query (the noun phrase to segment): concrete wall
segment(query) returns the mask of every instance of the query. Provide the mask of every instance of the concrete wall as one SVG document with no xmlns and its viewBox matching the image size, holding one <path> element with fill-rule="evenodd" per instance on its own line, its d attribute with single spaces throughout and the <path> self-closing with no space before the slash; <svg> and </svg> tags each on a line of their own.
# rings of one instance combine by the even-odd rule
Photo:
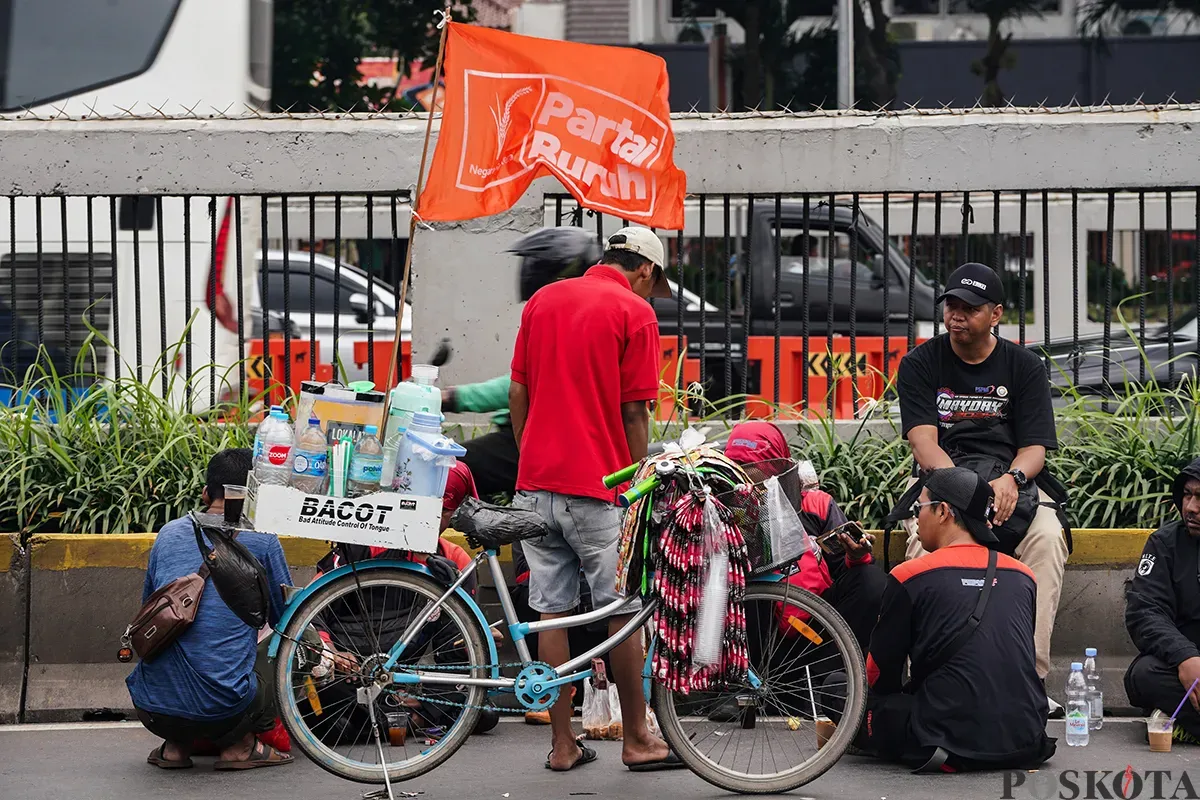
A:
<svg viewBox="0 0 1200 800">
<path fill-rule="evenodd" d="M 15 536 L 0 536 L 0 724 L 17 721 L 24 679 L 26 643 L 27 580 L 28 572 L 27 554 Z"/>
</svg>

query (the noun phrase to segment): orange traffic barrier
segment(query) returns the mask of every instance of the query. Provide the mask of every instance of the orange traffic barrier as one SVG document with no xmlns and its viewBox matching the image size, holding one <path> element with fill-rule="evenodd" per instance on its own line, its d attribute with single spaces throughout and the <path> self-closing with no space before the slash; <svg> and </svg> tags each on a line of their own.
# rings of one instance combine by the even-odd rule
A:
<svg viewBox="0 0 1200 800">
<path fill-rule="evenodd" d="M 265 394 L 264 401 L 267 405 L 283 403 L 290 394 L 299 394 L 301 382 L 308 380 L 314 363 L 320 373 L 320 344 L 293 337 L 286 345 L 283 336 L 272 334 L 264 354 L 263 339 L 252 339 L 250 343 L 246 374 L 249 391 L 252 397 Z M 290 353 L 290 369 L 285 359 Z"/>
<path fill-rule="evenodd" d="M 748 361 L 758 365 L 759 390 L 747 399 L 747 414 L 754 417 L 804 418 L 826 416 L 831 399 L 835 419 L 852 419 L 863 398 L 880 399 L 895 374 L 900 360 L 907 352 L 907 340 L 902 337 L 888 337 L 888 370 L 884 370 L 884 337 L 856 336 L 852 353 L 850 336 L 834 336 L 831 347 L 827 337 L 809 337 L 807 350 L 804 337 L 779 337 L 779 396 L 775 397 L 775 338 L 767 336 L 751 336 L 747 346 Z M 804 383 L 806 374 L 808 383 L 806 394 Z"/>
<path fill-rule="evenodd" d="M 364 368 L 373 361 L 373 372 L 377 388 L 386 380 L 389 370 L 389 362 L 393 354 L 393 344 L 391 340 L 375 339 L 372 348 L 367 340 L 358 340 L 353 343 L 353 359 L 358 368 Z M 411 341 L 401 341 L 401 357 L 399 375 L 393 378 L 392 386 L 386 387 L 389 391 L 397 382 L 407 380 L 411 375 Z"/>
<path fill-rule="evenodd" d="M 677 413 L 676 398 L 679 390 L 665 387 L 678 387 L 680 377 L 679 354 L 679 339 L 674 336 L 660 336 L 660 388 L 655 417 L 658 421 L 668 421 Z M 698 359 L 686 358 L 687 346 L 687 337 L 684 337 L 682 351 L 684 355 L 682 378 L 685 389 L 693 383 L 699 381 L 700 372 Z"/>
</svg>

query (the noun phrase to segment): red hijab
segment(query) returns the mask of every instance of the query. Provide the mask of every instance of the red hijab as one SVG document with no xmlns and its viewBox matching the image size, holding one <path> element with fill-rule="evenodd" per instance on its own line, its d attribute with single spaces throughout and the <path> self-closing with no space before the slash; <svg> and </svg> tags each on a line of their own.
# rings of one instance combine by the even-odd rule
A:
<svg viewBox="0 0 1200 800">
<path fill-rule="evenodd" d="M 767 460 L 791 458 L 791 451 L 782 432 L 773 423 L 761 421 L 739 423 L 732 430 L 724 452 L 727 457 L 740 464 L 749 464 Z"/>
</svg>

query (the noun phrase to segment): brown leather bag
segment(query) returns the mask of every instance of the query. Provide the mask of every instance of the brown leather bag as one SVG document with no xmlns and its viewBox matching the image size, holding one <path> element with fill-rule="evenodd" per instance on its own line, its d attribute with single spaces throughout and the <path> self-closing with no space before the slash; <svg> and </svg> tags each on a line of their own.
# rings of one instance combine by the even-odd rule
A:
<svg viewBox="0 0 1200 800">
<path fill-rule="evenodd" d="M 121 638 L 122 654 L 127 654 L 130 645 L 144 663 L 152 661 L 187 629 L 194 621 L 209 572 L 208 564 L 204 563 L 197 572 L 178 578 L 163 586 L 152 594 L 130 624 Z"/>
</svg>

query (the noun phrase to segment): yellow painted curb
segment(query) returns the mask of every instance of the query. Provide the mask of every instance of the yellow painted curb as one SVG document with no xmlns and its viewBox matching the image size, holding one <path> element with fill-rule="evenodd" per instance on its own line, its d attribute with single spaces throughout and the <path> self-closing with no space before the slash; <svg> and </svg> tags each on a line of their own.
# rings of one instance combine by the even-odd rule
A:
<svg viewBox="0 0 1200 800">
<path fill-rule="evenodd" d="M 57 571 L 80 568 L 145 568 L 155 534 L 46 534 L 31 538 L 31 564 L 34 569 Z M 1074 550 L 1068 564 L 1075 567 L 1130 566 L 1136 563 L 1151 531 L 1139 529 L 1081 529 L 1074 532 Z M 312 567 L 329 551 L 329 543 L 325 541 L 292 537 L 279 537 L 289 564 L 294 567 Z M 11 536 L 0 535 L 0 571 L 7 571 L 15 549 Z M 904 531 L 893 531 L 891 560 L 894 565 L 904 559 L 905 536 Z M 443 536 L 472 553 L 463 535 L 448 529 Z M 882 560 L 882 532 L 872 531 L 876 536 L 875 557 Z M 502 561 L 511 560 L 510 548 L 506 547 L 501 552 Z"/>
<path fill-rule="evenodd" d="M 6 535 L 0 534 L 0 573 L 5 573 L 9 571 L 12 560 L 17 550 L 16 535 Z"/>
<path fill-rule="evenodd" d="M 1068 565 L 1076 567 L 1092 567 L 1109 566 L 1118 567 L 1131 566 L 1136 563 L 1152 530 L 1148 529 L 1075 529 L 1072 535 L 1073 551 L 1068 560 Z M 902 529 L 893 530 L 890 543 L 891 564 L 897 564 L 904 560 L 907 534 Z M 871 531 L 876 539 L 874 554 L 876 560 L 883 561 L 883 531 Z"/>
</svg>

